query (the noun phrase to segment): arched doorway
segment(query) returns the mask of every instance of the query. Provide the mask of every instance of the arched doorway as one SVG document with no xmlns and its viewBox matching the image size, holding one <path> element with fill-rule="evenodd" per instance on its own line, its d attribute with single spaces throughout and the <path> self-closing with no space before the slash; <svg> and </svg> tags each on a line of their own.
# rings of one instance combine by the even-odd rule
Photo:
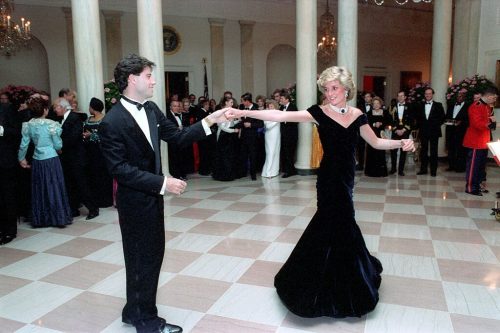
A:
<svg viewBox="0 0 500 333">
<path fill-rule="evenodd" d="M 42 43 L 34 36 L 30 42 L 30 49 L 21 49 L 13 55 L 9 57 L 1 56 L 0 67 L 0 88 L 10 84 L 15 85 L 20 85 L 31 86 L 39 90 L 50 92 L 49 73 L 47 54 L 46 50 Z"/>
<path fill-rule="evenodd" d="M 271 95 L 274 90 L 278 88 L 286 88 L 296 83 L 296 49 L 290 45 L 280 44 L 272 48 L 269 52 L 266 65 L 267 77 L 267 95 Z"/>
</svg>

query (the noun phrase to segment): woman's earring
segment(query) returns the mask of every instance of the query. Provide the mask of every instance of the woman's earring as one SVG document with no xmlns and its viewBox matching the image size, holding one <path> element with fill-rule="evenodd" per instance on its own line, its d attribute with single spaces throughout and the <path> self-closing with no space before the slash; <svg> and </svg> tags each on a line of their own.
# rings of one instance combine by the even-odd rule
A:
<svg viewBox="0 0 500 333">
<path fill-rule="evenodd" d="M 345 93 L 345 97 L 347 98 L 349 94 L 349 93 L 347 90 Z"/>
</svg>

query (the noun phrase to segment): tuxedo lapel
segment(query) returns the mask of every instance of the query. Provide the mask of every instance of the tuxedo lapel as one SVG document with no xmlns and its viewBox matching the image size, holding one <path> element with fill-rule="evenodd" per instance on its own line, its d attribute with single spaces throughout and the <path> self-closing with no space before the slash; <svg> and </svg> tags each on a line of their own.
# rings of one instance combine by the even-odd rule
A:
<svg viewBox="0 0 500 333">
<path fill-rule="evenodd" d="M 155 154 L 155 165 L 156 173 L 160 172 L 161 165 L 160 150 L 158 137 L 158 129 L 156 117 L 154 111 L 149 108 L 150 107 L 145 107 L 146 115 L 147 115 L 150 132 L 151 140 L 153 145 L 153 149 Z"/>
<path fill-rule="evenodd" d="M 153 149 L 151 145 L 138 124 L 130 113 L 122 105 L 121 110 L 121 115 L 124 122 L 126 126 L 125 130 L 132 135 L 137 143 L 147 148 L 144 149 Z M 154 145 L 154 140 L 152 140 L 152 141 Z"/>
</svg>

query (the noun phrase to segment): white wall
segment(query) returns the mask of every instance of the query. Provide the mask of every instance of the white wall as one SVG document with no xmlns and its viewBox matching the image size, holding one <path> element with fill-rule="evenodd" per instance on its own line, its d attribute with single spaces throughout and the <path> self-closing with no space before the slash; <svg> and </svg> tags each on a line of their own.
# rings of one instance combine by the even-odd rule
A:
<svg viewBox="0 0 500 333">
<path fill-rule="evenodd" d="M 165 57 L 165 70 L 177 70 L 189 72 L 190 90 L 197 95 L 203 94 L 203 71 L 202 58 L 206 58 L 210 89 L 211 70 L 210 65 L 210 29 L 208 18 L 225 18 L 224 34 L 225 86 L 238 98 L 241 94 L 241 61 L 240 28 L 238 20 L 255 20 L 254 33 L 254 95 L 262 94 L 266 95 L 275 87 L 267 87 L 266 65 L 269 53 L 276 45 L 285 44 L 295 47 L 295 2 L 286 0 L 281 1 L 211 0 L 164 0 L 164 24 L 171 25 L 179 32 L 182 42 L 181 48 L 177 53 Z M 358 67 L 359 79 L 364 74 L 374 70 L 373 66 L 380 68 L 390 79 L 387 96 L 395 96 L 399 85 L 399 71 L 422 71 L 424 80 L 430 78 L 430 68 L 432 13 L 399 9 L 385 9 L 375 6 L 360 6 L 359 27 L 359 62 Z M 39 38 L 47 52 L 50 91 L 54 97 L 60 88 L 69 86 L 69 71 L 68 48 L 66 44 L 66 22 L 60 6 L 71 2 L 62 0 L 47 2 L 51 7 L 31 5 L 44 2 L 43 0 L 32 0 L 28 7 L 28 0 L 18 0 L 16 4 L 15 17 L 27 16 L 32 20 L 33 33 Z M 137 15 L 135 11 L 135 1 L 108 0 L 100 2 L 101 9 L 123 10 L 122 23 L 122 55 L 138 51 L 137 30 Z M 103 45 L 103 68 L 107 68 L 105 42 L 105 26 L 101 14 L 101 30 Z M 0 73 L 0 87 L 12 82 L 15 78 Z M 484 10 L 495 9 L 498 5 L 496 1 L 488 0 L 489 7 Z M 331 11 L 337 18 L 337 7 L 332 7 Z M 104 73 L 104 81 L 110 80 L 109 74 Z M 25 77 L 26 84 L 30 83 L 31 77 Z M 323 9 L 319 8 L 318 15 L 323 14 Z M 0 57 L 0 62 L 6 61 Z"/>
</svg>

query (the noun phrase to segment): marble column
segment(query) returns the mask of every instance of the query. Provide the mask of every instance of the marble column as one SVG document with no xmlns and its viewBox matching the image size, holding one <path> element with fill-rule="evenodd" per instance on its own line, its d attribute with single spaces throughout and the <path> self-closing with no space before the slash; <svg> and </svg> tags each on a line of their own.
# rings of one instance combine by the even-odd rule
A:
<svg viewBox="0 0 500 333">
<path fill-rule="evenodd" d="M 358 86 L 357 66 L 358 58 L 358 1 L 338 1 L 338 37 L 337 60 L 338 66 L 345 66 L 352 74 L 353 80 L 357 88 Z M 352 106 L 356 106 L 356 100 L 354 97 L 348 104 Z"/>
<path fill-rule="evenodd" d="M 470 5 L 469 12 L 470 24 L 469 22 L 468 37 L 467 62 L 465 76 L 472 76 L 478 72 L 478 59 L 479 39 L 480 31 L 481 9 L 481 0 L 469 0 Z"/>
<path fill-rule="evenodd" d="M 448 82 L 450 70 L 451 40 L 452 16 L 452 0 L 440 0 L 434 2 L 433 31 L 431 65 L 431 85 L 435 92 L 434 96 L 434 100 L 442 103 L 446 110 L 446 91 L 448 87 Z M 438 152 L 439 156 L 446 156 L 445 145 L 445 139 L 439 140 Z"/>
<path fill-rule="evenodd" d="M 105 40 L 106 50 L 106 60 L 105 81 L 113 80 L 114 74 L 114 69 L 116 65 L 121 59 L 123 57 L 122 52 L 121 18 L 124 12 L 119 11 L 103 10 L 102 12 L 104 17 L 105 27 L 105 34 L 106 42 Z"/>
<path fill-rule="evenodd" d="M 253 64 L 254 66 L 253 51 L 253 28 L 255 24 L 255 21 L 247 21 L 239 20 L 240 27 L 241 45 L 241 85 L 242 93 L 248 92 L 253 93 L 254 89 L 254 71 Z"/>
<path fill-rule="evenodd" d="M 226 21 L 225 19 L 220 19 L 210 18 L 208 19 L 210 26 L 211 50 L 211 67 L 212 79 L 211 83 L 212 91 L 211 96 L 217 100 L 221 97 L 223 93 L 226 89 L 225 84 L 224 55 L 224 25 Z"/>
<path fill-rule="evenodd" d="M 87 111 L 89 102 L 92 97 L 96 97 L 104 101 L 103 76 L 100 24 L 99 7 L 98 0 L 89 0 L 87 1 L 71 0 L 74 41 L 74 45 L 78 101 L 81 111 Z"/>
<path fill-rule="evenodd" d="M 163 39 L 162 4 L 161 0 L 148 0 L 150 1 L 137 0 L 138 30 L 139 54 L 154 62 L 155 66 L 153 73 L 156 83 L 154 90 L 154 95 L 151 99 L 159 106 L 161 110 L 166 111 L 165 88 L 165 79 Z M 164 174 L 169 174 L 168 161 L 168 151 L 166 142 L 161 142 L 162 165 Z"/>
<path fill-rule="evenodd" d="M 71 9 L 72 8 L 64 7 L 62 9 L 65 17 L 66 27 L 66 40 L 68 53 L 69 75 L 69 88 L 74 89 L 76 88 L 76 78 L 75 57 L 74 48 L 73 31 L 73 27 Z M 58 90 L 66 87 L 57 87 Z"/>
<path fill-rule="evenodd" d="M 299 110 L 303 110 L 316 103 L 316 90 L 317 57 L 316 53 L 317 45 L 317 0 L 296 0 L 296 40 L 297 44 L 296 51 L 296 66 L 297 80 L 296 84 L 297 96 L 297 106 Z M 299 123 L 299 137 L 297 149 L 297 158 L 295 166 L 299 174 L 304 175 L 311 173 L 312 135 L 312 123 Z"/>
</svg>

